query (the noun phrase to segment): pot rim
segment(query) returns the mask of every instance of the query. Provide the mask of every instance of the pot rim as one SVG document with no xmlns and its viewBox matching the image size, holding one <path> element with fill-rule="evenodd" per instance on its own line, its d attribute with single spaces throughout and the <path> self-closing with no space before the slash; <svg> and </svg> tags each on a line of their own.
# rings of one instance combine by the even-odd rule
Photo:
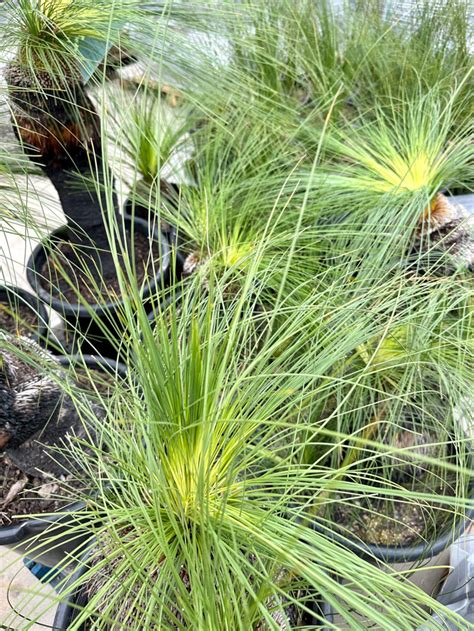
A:
<svg viewBox="0 0 474 631">
<path fill-rule="evenodd" d="M 453 531 L 452 526 L 457 516 L 453 515 L 450 521 L 452 527 L 447 526 L 435 540 L 413 545 L 406 545 L 400 546 L 392 545 L 372 544 L 357 540 L 346 535 L 331 530 L 331 526 L 322 526 L 315 519 L 310 526 L 319 533 L 324 535 L 367 560 L 374 559 L 390 564 L 401 563 L 406 563 L 429 560 L 437 556 L 466 531 L 474 520 L 474 508 L 466 510 L 464 516 L 459 518 L 459 523 Z M 474 500 L 474 482 L 470 482 L 467 495 Z"/>
<path fill-rule="evenodd" d="M 69 354 L 57 356 L 58 361 L 62 366 L 69 367 L 78 364 L 82 364 L 88 367 L 101 367 L 112 372 L 116 372 L 121 378 L 125 378 L 128 372 L 128 368 L 125 363 L 106 357 L 99 355 L 75 353 L 76 354 Z"/>
<path fill-rule="evenodd" d="M 55 297 L 41 286 L 37 270 L 39 266 L 34 264 L 47 259 L 48 255 L 47 247 L 55 237 L 62 237 L 67 227 L 63 226 L 52 232 L 35 247 L 29 258 L 26 268 L 27 279 L 37 296 L 57 312 L 65 316 L 82 317 L 92 319 L 91 311 L 99 317 L 114 311 L 123 304 L 123 300 L 105 302 L 104 304 L 90 303 L 86 306 L 81 303 L 71 303 Z M 160 260 L 160 268 L 152 279 L 143 287 L 141 292 L 142 298 L 147 298 L 166 277 L 169 270 L 171 258 L 169 240 L 155 227 L 150 235 L 150 229 L 147 222 L 139 218 L 124 217 L 125 224 L 132 225 L 141 232 L 147 234 L 160 242 L 161 255 Z"/>
</svg>

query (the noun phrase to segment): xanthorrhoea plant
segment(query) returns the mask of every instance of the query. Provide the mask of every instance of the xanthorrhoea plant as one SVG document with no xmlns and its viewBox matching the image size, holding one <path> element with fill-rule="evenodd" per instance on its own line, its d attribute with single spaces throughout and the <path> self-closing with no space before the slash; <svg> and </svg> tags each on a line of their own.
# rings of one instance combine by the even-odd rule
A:
<svg viewBox="0 0 474 631">
<path fill-rule="evenodd" d="M 455 106 L 453 98 L 444 99 L 436 89 L 415 99 L 393 100 L 390 107 L 381 108 L 377 103 L 364 116 L 345 127 L 335 127 L 326 134 L 327 161 L 317 171 L 313 179 L 318 197 L 327 210 L 322 212 L 330 222 L 337 218 L 346 229 L 358 234 L 360 247 L 368 253 L 381 253 L 383 246 L 370 248 L 371 239 L 385 240 L 385 251 L 393 254 L 398 244 L 400 254 L 407 253 L 414 244 L 431 253 L 450 251 L 461 265 L 472 265 L 472 238 L 469 233 L 468 213 L 450 202 L 443 192 L 459 185 L 469 189 L 472 185 L 471 165 L 473 150 L 466 129 L 454 133 L 452 125 L 459 102 Z"/>
<path fill-rule="evenodd" d="M 448 95 L 454 86 L 472 66 L 472 54 L 469 50 L 469 10 L 463 0 L 452 0 L 444 3 L 442 8 L 428 1 L 416 2 L 401 23 L 387 8 L 387 3 L 376 0 L 359 3 L 342 0 L 336 3 L 324 0 L 316 3 L 306 0 L 296 3 L 285 0 L 269 3 L 259 0 L 247 0 L 238 6 L 244 8 L 227 28 L 228 45 L 225 49 L 234 78 L 238 75 L 241 83 L 247 85 L 245 93 L 264 116 L 272 109 L 272 115 L 289 134 L 295 133 L 302 118 L 319 123 L 331 108 L 333 117 L 353 117 L 373 104 L 374 94 L 380 101 L 417 96 L 422 84 L 424 94 L 435 88 Z M 455 123 L 461 125 L 467 121 L 472 107 L 472 83 L 463 83 L 456 98 L 470 101 L 471 107 L 457 109 Z"/>
<path fill-rule="evenodd" d="M 380 294 L 374 288 L 369 292 L 374 298 L 370 311 L 380 330 L 357 345 L 334 370 L 333 376 L 341 379 L 323 408 L 328 430 L 339 436 L 351 436 L 347 443 L 330 453 L 333 463 L 354 485 L 353 489 L 339 495 L 339 501 L 350 509 L 350 503 L 357 493 L 356 484 L 358 480 L 373 486 L 375 500 L 381 502 L 385 492 L 378 493 L 377 488 L 381 475 L 396 488 L 400 486 L 424 488 L 426 492 L 464 496 L 468 490 L 469 475 L 457 474 L 448 466 L 454 459 L 469 466 L 469 438 L 466 432 L 469 416 L 466 393 L 472 390 L 472 314 L 468 307 L 473 294 L 468 282 L 442 279 L 406 278 L 401 275 L 380 285 Z M 444 510 L 433 511 L 431 503 L 427 511 L 433 527 L 422 535 L 428 541 L 433 540 L 443 521 Z M 347 295 L 367 292 L 366 281 L 354 279 Z M 403 497 L 403 507 L 413 506 L 412 513 L 420 508 Z M 355 331 L 361 326 L 359 313 L 351 326 Z M 314 414 L 315 423 L 320 422 L 320 412 L 317 407 Z M 386 505 L 402 506 L 385 497 Z"/>
<path fill-rule="evenodd" d="M 229 108 L 202 122 L 191 138 L 191 157 L 187 164 L 191 185 L 182 188 L 177 204 L 155 203 L 154 208 L 158 216 L 175 226 L 184 251 L 188 253 L 183 269 L 185 277 L 195 273 L 198 285 L 207 284 L 211 276 L 226 276 L 228 283 L 232 276 L 237 285 L 241 284 L 253 260 L 260 260 L 261 253 L 266 252 L 262 282 L 268 286 L 278 287 L 281 276 L 287 274 L 310 278 L 318 267 L 318 245 L 312 237 L 301 228 L 301 218 L 305 213 L 305 207 L 300 198 L 296 204 L 292 201 L 293 191 L 285 184 L 293 166 L 292 159 L 297 160 L 296 149 L 283 139 L 277 139 L 265 123 L 252 116 L 251 107 L 239 111 Z M 289 283 L 287 287 L 296 288 L 301 282 Z"/>
<path fill-rule="evenodd" d="M 110 173 L 103 162 L 100 123 L 99 118 L 85 88 L 84 71 L 87 61 L 79 49 L 81 42 L 88 40 L 102 42 L 106 46 L 109 41 L 117 41 L 126 16 L 122 5 L 111 2 L 54 2 L 47 0 L 21 0 L 10 7 L 7 35 L 16 49 L 15 59 L 9 62 L 6 72 L 15 131 L 23 144 L 32 154 L 32 158 L 42 167 L 57 189 L 68 223 L 71 240 L 75 243 L 87 242 L 89 233 L 99 248 L 107 248 L 108 241 L 103 217 L 104 197 L 95 189 L 85 190 L 73 182 L 74 174 L 78 173 L 86 176 L 95 172 L 99 181 L 111 183 Z M 113 201 L 116 208 L 115 197 L 111 189 Z"/>
<path fill-rule="evenodd" d="M 311 509 L 319 497 L 319 510 L 332 503 L 327 491 L 374 492 L 371 483 L 362 481 L 352 486 L 327 459 L 305 465 L 300 456 L 302 449 L 316 445 L 326 454 L 349 437 L 333 432 L 323 418 L 309 431 L 305 416 L 320 397 L 328 399 L 337 391 L 339 377 L 329 378 L 330 369 L 348 357 L 349 349 L 380 326 L 368 308 L 376 294 L 353 301 L 344 300 L 345 288 L 335 281 L 331 291 L 316 294 L 284 314 L 284 323 L 274 328 L 256 353 L 248 341 L 256 312 L 252 301 L 259 301 L 251 276 L 243 290 L 226 303 L 227 318 L 219 318 L 215 303 L 223 303 L 222 288 L 213 287 L 206 301 L 189 300 L 179 313 L 172 304 L 170 322 L 160 319 L 152 330 L 144 313 L 139 314 L 140 327 L 132 332 L 135 361 L 132 378 L 133 388 L 118 393 L 100 430 L 102 445 L 88 445 L 95 456 L 85 456 L 84 443 L 78 444 L 75 455 L 90 474 L 93 493 L 77 527 L 70 525 L 71 538 L 88 522 L 96 537 L 85 573 L 69 590 L 81 589 L 90 600 L 69 628 L 77 630 L 84 621 L 96 629 L 156 628 L 239 629 L 287 629 L 298 623 L 295 613 L 305 613 L 315 593 L 330 602 L 349 624 L 357 628 L 372 623 L 383 628 L 414 628 L 426 620 L 425 605 L 444 612 L 444 608 L 393 571 L 379 569 L 310 527 Z M 397 490 L 401 497 L 430 501 L 427 492 Z M 462 506 L 462 499 L 443 499 L 445 505 Z M 465 628 L 453 612 L 447 612 L 451 620 Z M 355 313 L 358 328 L 347 328 Z M 382 476 L 378 487 L 391 489 Z M 384 290 L 378 289 L 382 314 Z"/>
<path fill-rule="evenodd" d="M 120 153 L 115 168 L 117 173 L 131 188 L 129 210 L 134 210 L 136 200 L 140 201 L 140 208 L 136 209 L 147 218 L 154 203 L 160 201 L 160 195 L 172 202 L 179 194 L 179 183 L 189 184 L 184 165 L 191 151 L 192 144 L 189 134 L 197 120 L 190 106 L 171 107 L 165 98 L 158 91 L 145 87 L 135 93 L 114 90 L 108 91 L 105 115 L 108 119 L 107 127 L 111 143 L 115 143 Z M 109 122 L 112 116 L 113 123 Z"/>
<path fill-rule="evenodd" d="M 104 160 L 100 120 L 85 85 L 90 76 L 90 57 L 86 43 L 102 44 L 105 53 L 109 45 L 127 39 L 123 34 L 124 25 L 133 23 L 137 51 L 146 46 L 140 38 L 148 35 L 147 51 L 150 56 L 158 55 L 156 42 L 149 41 L 154 37 L 159 39 L 165 30 L 164 21 L 157 21 L 157 16 L 186 18 L 188 12 L 182 9 L 170 14 L 172 3 L 152 3 L 143 10 L 136 1 L 125 2 L 81 0 L 77 2 L 55 2 L 51 0 L 21 0 L 10 5 L 3 41 L 15 48 L 16 57 L 9 62 L 6 74 L 16 132 L 23 144 L 29 148 L 57 189 L 67 218 L 72 242 L 87 244 L 88 234 L 94 232 L 93 243 L 100 249 L 107 250 L 110 244 L 104 214 L 118 212 L 111 171 Z M 94 186 L 73 180 L 78 173 L 88 180 L 94 175 Z M 167 30 L 166 41 L 172 39 Z"/>
</svg>

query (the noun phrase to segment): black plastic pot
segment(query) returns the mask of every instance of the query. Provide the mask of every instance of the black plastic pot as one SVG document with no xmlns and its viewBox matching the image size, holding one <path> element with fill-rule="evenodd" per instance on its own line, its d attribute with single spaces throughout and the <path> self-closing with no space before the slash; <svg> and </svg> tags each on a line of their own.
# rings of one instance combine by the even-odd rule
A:
<svg viewBox="0 0 474 631">
<path fill-rule="evenodd" d="M 104 357 L 117 355 L 117 347 L 108 338 L 117 339 L 117 346 L 120 341 L 117 332 L 123 328 L 118 317 L 123 301 L 109 302 L 102 304 L 92 304 L 87 307 L 82 304 L 68 302 L 55 297 L 41 286 L 40 279 L 41 270 L 47 259 L 53 241 L 60 239 L 65 235 L 66 227 L 54 232 L 44 241 L 36 247 L 29 260 L 27 267 L 27 279 L 39 297 L 63 317 L 65 328 L 66 350 L 73 353 L 80 349 L 82 353 L 100 354 Z M 170 247 L 167 237 L 153 229 L 152 235 L 155 240 L 160 242 L 161 266 L 156 275 L 143 289 L 141 298 L 145 301 L 159 288 L 167 285 L 170 263 Z M 125 225 L 135 231 L 149 236 L 151 231 L 146 221 L 138 219 L 125 218 Z M 76 342 L 77 332 L 81 332 L 80 343 Z"/>
<path fill-rule="evenodd" d="M 38 342 L 46 339 L 48 331 L 49 319 L 48 314 L 44 305 L 38 297 L 25 290 L 18 287 L 8 286 L 0 286 L 0 303 L 4 304 L 8 304 L 12 311 L 15 311 L 19 305 L 26 305 L 37 315 L 38 323 L 36 330 L 27 336 Z"/>
<path fill-rule="evenodd" d="M 325 528 L 316 522 L 312 525 L 315 530 L 369 561 L 377 560 L 389 564 L 418 562 L 432 559 L 448 548 L 454 540 L 460 536 L 472 525 L 474 518 L 474 508 L 467 511 L 464 519 L 453 529 L 453 523 L 434 541 L 410 546 L 396 546 L 369 544 L 351 539 L 332 530 L 329 525 Z"/>
<path fill-rule="evenodd" d="M 120 377 L 125 378 L 127 374 L 127 367 L 124 363 L 100 356 L 88 355 L 81 355 L 68 355 L 60 356 L 58 359 L 61 365 L 65 367 L 72 367 L 82 365 L 91 368 L 100 368 L 112 374 L 118 374 Z"/>
<path fill-rule="evenodd" d="M 68 536 L 62 536 L 69 532 L 71 518 L 68 513 L 80 511 L 85 505 L 80 502 L 75 502 L 64 508 L 61 512 L 53 516 L 46 516 L 40 519 L 29 519 L 7 526 L 0 527 L 0 545 L 14 550 L 20 554 L 50 567 L 54 566 L 62 562 L 66 556 L 86 546 L 92 535 L 86 531 L 82 534 L 76 533 L 72 539 Z M 46 536 L 48 540 L 53 533 L 57 540 L 52 549 L 51 543 L 41 542 Z"/>
<path fill-rule="evenodd" d="M 88 546 L 92 535 L 85 529 L 83 534 L 76 534 L 73 539 L 67 536 L 71 512 L 77 512 L 84 508 L 84 504 L 80 502 L 73 502 L 53 516 L 47 515 L 43 518 L 28 519 L 6 526 L 0 527 L 0 544 L 49 567 L 53 567 L 62 562 L 68 554 L 80 552 L 81 548 Z M 66 367 L 82 364 L 91 368 L 98 367 L 125 378 L 128 368 L 123 364 L 107 358 L 90 356 L 65 356 L 58 358 L 61 365 Z M 41 544 L 42 538 L 49 538 L 53 533 L 56 538 L 56 542 L 53 549 L 50 543 Z"/>
<path fill-rule="evenodd" d="M 80 612 L 80 608 L 84 607 L 87 603 L 87 598 L 81 590 L 77 590 L 70 596 L 69 600 L 59 602 L 56 612 L 53 624 L 54 631 L 66 631 L 71 628 L 73 622 Z M 64 590 L 67 592 L 69 587 L 81 579 L 87 569 L 87 554 L 82 560 L 77 570 L 71 576 L 69 580 L 65 582 Z M 81 627 L 78 631 L 82 631 Z"/>
</svg>

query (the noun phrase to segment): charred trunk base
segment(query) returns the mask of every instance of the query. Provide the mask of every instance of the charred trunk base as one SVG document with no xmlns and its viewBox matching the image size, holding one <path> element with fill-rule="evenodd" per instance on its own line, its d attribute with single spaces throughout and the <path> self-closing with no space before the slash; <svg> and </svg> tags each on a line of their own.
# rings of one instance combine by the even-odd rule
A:
<svg viewBox="0 0 474 631">
<path fill-rule="evenodd" d="M 418 230 L 412 252 L 413 258 L 413 266 L 419 271 L 427 271 L 441 275 L 449 275 L 459 271 L 474 271 L 474 217 L 460 204 L 453 202 L 440 192 L 433 200 L 431 207 L 424 217 Z"/>
</svg>

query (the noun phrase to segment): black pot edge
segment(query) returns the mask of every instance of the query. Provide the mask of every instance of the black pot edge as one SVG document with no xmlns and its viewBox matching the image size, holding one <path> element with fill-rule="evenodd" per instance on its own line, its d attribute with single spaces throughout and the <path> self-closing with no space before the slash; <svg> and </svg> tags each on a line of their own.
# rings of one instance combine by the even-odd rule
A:
<svg viewBox="0 0 474 631">
<path fill-rule="evenodd" d="M 357 541 L 332 530 L 328 527 L 322 527 L 316 520 L 310 525 L 314 530 L 324 535 L 355 553 L 366 560 L 376 560 L 390 564 L 401 563 L 408 563 L 429 560 L 435 557 L 448 548 L 451 543 L 465 532 L 474 520 L 474 508 L 466 510 L 464 517 L 455 529 L 448 528 L 434 541 L 430 543 L 424 543 L 413 546 L 392 546 L 373 544 Z M 466 494 L 470 499 L 474 499 L 474 480 L 470 480 L 466 485 Z M 470 467 L 474 466 L 474 451 L 470 447 L 466 453 Z M 453 516 L 452 524 L 456 520 Z"/>
<path fill-rule="evenodd" d="M 79 606 L 85 606 L 86 600 L 79 590 L 75 590 L 67 600 L 59 602 L 55 615 L 53 625 L 53 631 L 67 631 L 76 616 L 79 612 L 71 603 L 77 604 Z M 71 585 L 80 579 L 87 569 L 87 560 L 92 550 L 90 547 L 81 558 L 77 568 L 69 578 L 63 577 L 64 583 L 61 591 L 67 592 Z"/>
<path fill-rule="evenodd" d="M 83 535 L 77 535 L 72 540 L 62 541 L 60 535 L 61 528 L 67 531 L 68 513 L 81 511 L 85 506 L 84 502 L 73 502 L 54 515 L 47 515 L 43 518 L 28 519 L 0 528 L 0 546 L 4 546 L 48 567 L 53 567 L 60 564 L 68 554 L 78 550 L 90 540 L 91 534 L 85 531 Z M 43 549 L 41 545 L 41 537 L 45 534 L 49 537 L 53 532 L 57 540 L 53 549 Z"/>
<path fill-rule="evenodd" d="M 377 560 L 388 564 L 407 563 L 422 561 L 427 561 L 435 557 L 448 548 L 450 544 L 463 534 L 472 523 L 474 519 L 474 508 L 466 511 L 465 517 L 458 525 L 455 530 L 448 529 L 433 542 L 414 546 L 391 546 L 372 544 L 356 541 L 321 526 L 315 522 L 311 525 L 316 531 L 328 537 L 366 560 Z"/>
<path fill-rule="evenodd" d="M 27 279 L 34 292 L 38 297 L 61 315 L 91 319 L 90 308 L 99 317 L 104 315 L 120 306 L 122 302 L 110 302 L 103 305 L 92 305 L 88 308 L 78 303 L 72 304 L 53 297 L 52 295 L 41 287 L 35 269 L 41 268 L 41 264 L 47 257 L 46 247 L 52 238 L 61 236 L 65 229 L 65 225 L 53 231 L 35 247 L 28 260 L 26 268 Z M 171 259 L 170 244 L 164 234 L 154 228 L 153 233 L 154 238 L 161 241 L 161 266 L 156 276 L 143 290 L 142 297 L 147 298 L 169 273 Z M 134 226 L 140 226 L 144 233 L 149 234 L 149 227 L 147 222 L 139 218 L 133 218 Z M 125 217 L 126 221 L 132 222 L 132 218 Z M 40 265 L 34 265 L 39 260 Z"/>
<path fill-rule="evenodd" d="M 10 294 L 24 300 L 38 315 L 38 333 L 31 337 L 36 341 L 46 338 L 49 330 L 49 325 L 50 319 L 44 303 L 38 295 L 20 287 L 6 284 L 0 284 L 0 297 L 3 293 Z"/>
<path fill-rule="evenodd" d="M 92 367 L 99 366 L 112 373 L 116 372 L 120 377 L 125 378 L 128 372 L 127 365 L 120 361 L 98 355 L 86 354 L 81 354 L 66 355 L 60 355 L 56 357 L 61 365 L 67 367 L 77 364 L 83 364 L 88 367 Z"/>
</svg>

